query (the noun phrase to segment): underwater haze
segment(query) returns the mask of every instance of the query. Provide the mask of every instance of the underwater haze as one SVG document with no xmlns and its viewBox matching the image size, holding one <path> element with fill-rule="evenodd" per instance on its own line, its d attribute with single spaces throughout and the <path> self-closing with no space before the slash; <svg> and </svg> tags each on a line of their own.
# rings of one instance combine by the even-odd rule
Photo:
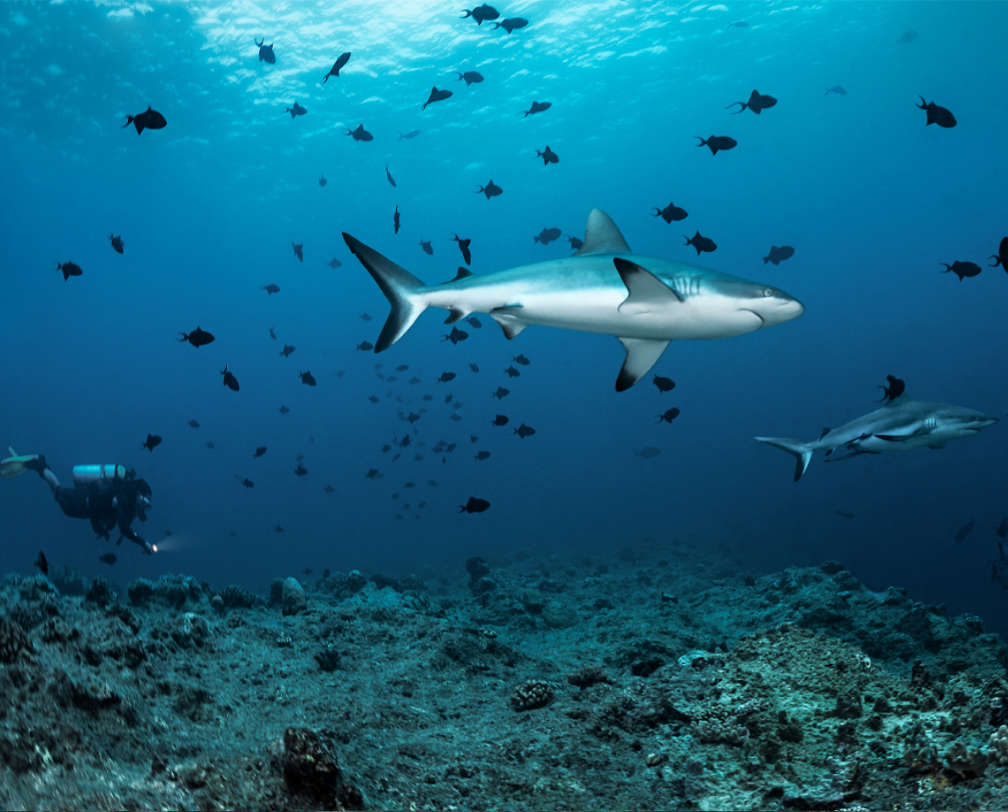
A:
<svg viewBox="0 0 1008 812">
<path fill-rule="evenodd" d="M 904 379 L 909 397 L 1005 415 L 1008 275 L 990 259 L 1008 230 L 1004 200 L 1008 108 L 999 89 L 1008 73 L 1003 3 L 693 3 L 509 1 L 500 16 L 529 20 L 511 33 L 441 2 L 6 2 L 0 10 L 4 270 L 0 423 L 18 454 L 42 453 L 65 485 L 77 463 L 118 463 L 132 467 L 153 487 L 153 510 L 136 528 L 159 552 L 97 539 L 86 521 L 66 518 L 34 474 L 0 482 L 1 570 L 29 574 L 35 557 L 119 584 L 172 571 L 262 591 L 274 577 L 325 568 L 428 575 L 525 549 L 571 555 L 604 553 L 645 543 L 664 551 L 682 540 L 741 562 L 752 573 L 838 560 L 871 588 L 906 587 L 915 599 L 982 616 L 987 629 L 1007 632 L 997 529 L 1006 512 L 1004 424 L 939 448 L 852 456 L 833 465 L 818 451 L 803 479 L 793 482 L 793 458 L 752 438 L 767 435 L 808 439 L 878 407 L 887 374 Z M 806 307 L 796 320 L 728 339 L 673 341 L 652 370 L 625 393 L 613 389 L 625 352 L 614 336 L 534 325 L 509 341 L 485 312 L 456 344 L 435 308 L 381 355 L 357 346 L 376 343 L 389 303 L 340 235 L 350 233 L 429 285 L 453 278 L 463 260 L 453 235 L 470 239 L 474 276 L 567 256 L 595 207 L 612 217 L 635 255 L 701 265 L 781 289 Z M 927 125 L 920 97 L 953 111 L 957 126 Z M 138 133 L 123 123 L 152 106 L 168 125 Z M 778 100 L 758 114 L 735 106 L 755 89 Z M 177 339 L 199 325 L 217 340 L 199 349 Z M 957 261 L 978 263 L 983 273 L 961 279 L 943 269 Z M 715 154 L 697 141 L 729 135 L 738 146 Z M 703 257 L 684 241 L 697 232 L 717 242 Z M 654 212 L 672 202 L 689 216 L 668 223 Z M 773 245 L 795 250 L 780 264 L 763 262 Z M 337 76 L 323 77 L 343 51 L 353 54 Z M 490 502 L 484 512 L 459 511 L 472 496 Z M 258 39 L 273 45 L 275 64 L 259 59 Z M 70 261 L 84 272 L 65 280 L 56 265 Z M 221 385 L 225 367 L 241 381 L 239 392 Z M 453 94 L 423 107 L 433 86 Z M 545 244 L 533 237 L 552 227 L 562 236 Z M 548 145 L 560 160 L 547 166 L 538 154 Z M 149 433 L 164 439 L 152 452 L 141 446 Z M 672 391 L 660 392 L 655 375 L 675 380 Z M 477 194 L 492 178 L 502 195 Z M 347 137 L 361 124 L 374 140 Z M 534 100 L 552 107 L 526 116 Z"/>
</svg>

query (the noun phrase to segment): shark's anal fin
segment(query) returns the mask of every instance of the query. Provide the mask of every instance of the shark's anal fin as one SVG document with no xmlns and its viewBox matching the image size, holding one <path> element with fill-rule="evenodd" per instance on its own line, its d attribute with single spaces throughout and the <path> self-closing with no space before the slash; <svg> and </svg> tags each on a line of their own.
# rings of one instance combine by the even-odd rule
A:
<svg viewBox="0 0 1008 812">
<path fill-rule="evenodd" d="M 522 305 L 516 304 L 493 308 L 489 314 L 501 327 L 507 339 L 512 339 L 520 333 L 528 325 L 519 319 L 522 309 Z"/>
<path fill-rule="evenodd" d="M 626 350 L 626 357 L 616 382 L 616 391 L 624 391 L 632 386 L 649 371 L 668 346 L 669 341 L 621 337 L 620 339 Z"/>
<path fill-rule="evenodd" d="M 589 213 L 583 245 L 575 254 L 582 255 L 598 253 L 630 253 L 630 249 L 619 229 L 608 215 L 596 208 Z"/>
<path fill-rule="evenodd" d="M 614 256 L 613 262 L 628 291 L 627 298 L 617 307 L 620 313 L 632 315 L 650 312 L 663 307 L 671 303 L 682 302 L 684 298 L 676 291 L 667 285 L 645 268 L 629 260 Z"/>
</svg>

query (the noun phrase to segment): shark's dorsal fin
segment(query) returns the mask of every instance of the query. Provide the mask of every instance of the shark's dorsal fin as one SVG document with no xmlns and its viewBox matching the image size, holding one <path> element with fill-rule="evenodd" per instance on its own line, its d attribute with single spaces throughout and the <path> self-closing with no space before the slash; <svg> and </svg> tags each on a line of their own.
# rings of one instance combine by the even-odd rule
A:
<svg viewBox="0 0 1008 812">
<path fill-rule="evenodd" d="M 608 215 L 596 208 L 590 212 L 587 222 L 584 242 L 581 248 L 575 254 L 582 255 L 601 253 L 630 253 L 630 249 L 619 229 Z"/>
<path fill-rule="evenodd" d="M 631 261 L 615 256 L 613 262 L 628 291 L 627 297 L 618 307 L 618 312 L 630 315 L 649 312 L 672 303 L 684 301 L 682 296 L 645 268 Z"/>
<path fill-rule="evenodd" d="M 646 375 L 668 346 L 669 340 L 659 340 L 619 337 L 626 350 L 626 357 L 615 386 L 616 391 L 624 391 L 634 385 L 642 376 Z"/>
</svg>

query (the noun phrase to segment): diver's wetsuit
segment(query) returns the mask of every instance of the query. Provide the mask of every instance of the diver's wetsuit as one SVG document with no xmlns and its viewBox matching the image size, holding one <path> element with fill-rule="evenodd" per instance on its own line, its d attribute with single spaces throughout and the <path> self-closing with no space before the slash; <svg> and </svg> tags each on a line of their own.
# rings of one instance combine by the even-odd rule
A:
<svg viewBox="0 0 1008 812">
<path fill-rule="evenodd" d="M 44 457 L 40 456 L 37 462 L 29 466 L 49 484 L 57 503 L 67 517 L 89 519 L 95 533 L 108 540 L 111 532 L 117 525 L 121 536 L 137 544 L 147 553 L 152 553 L 152 548 L 141 536 L 131 529 L 131 525 L 137 517 L 146 522 L 146 512 L 152 492 L 148 483 L 129 472 L 125 478 L 103 479 L 99 481 L 79 484 L 72 487 L 62 487 L 53 471 L 46 465 Z"/>
</svg>

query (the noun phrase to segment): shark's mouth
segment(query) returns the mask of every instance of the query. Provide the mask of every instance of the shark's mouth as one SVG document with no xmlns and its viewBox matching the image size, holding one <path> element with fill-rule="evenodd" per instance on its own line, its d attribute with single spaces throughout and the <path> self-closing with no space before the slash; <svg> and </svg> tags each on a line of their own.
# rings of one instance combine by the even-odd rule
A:
<svg viewBox="0 0 1008 812">
<path fill-rule="evenodd" d="M 740 308 L 740 312 L 746 312 L 750 313 L 755 316 L 759 320 L 760 324 L 758 329 L 763 327 L 766 325 L 766 321 L 762 315 L 755 311 L 747 308 Z"/>
</svg>

